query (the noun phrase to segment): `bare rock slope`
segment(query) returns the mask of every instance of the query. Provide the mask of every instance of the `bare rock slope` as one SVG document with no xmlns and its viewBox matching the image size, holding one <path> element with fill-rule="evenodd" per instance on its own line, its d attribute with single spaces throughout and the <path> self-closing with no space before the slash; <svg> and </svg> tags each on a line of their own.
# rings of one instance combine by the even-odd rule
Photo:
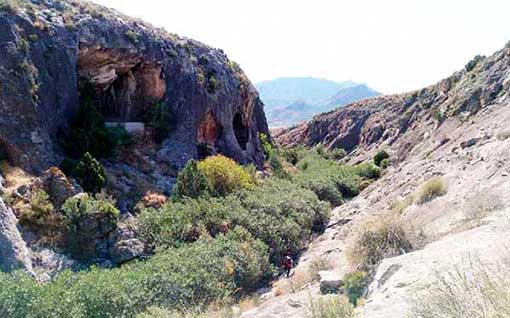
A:
<svg viewBox="0 0 510 318">
<path fill-rule="evenodd" d="M 322 143 L 332 148 L 343 147 L 351 152 L 346 160 L 354 163 L 372 157 L 375 151 L 382 149 L 389 151 L 393 162 L 380 179 L 363 191 L 359 196 L 333 211 L 333 217 L 325 233 L 312 242 L 308 251 L 302 257 L 294 273 L 305 272 L 311 261 L 318 258 L 329 259 L 336 273 L 341 277 L 355 268 L 347 261 L 346 249 L 369 218 L 373 220 L 390 211 L 395 202 L 408 200 L 409 204 L 403 207 L 400 220 L 415 237 L 413 252 L 384 260 L 378 267 L 365 295 L 366 302 L 356 310 L 358 315 L 367 318 L 409 318 L 416 299 L 435 285 L 439 276 L 457 271 L 470 277 L 474 262 L 488 268 L 507 260 L 510 229 L 508 218 L 510 204 L 507 198 L 510 188 L 510 164 L 507 159 L 510 154 L 510 130 L 507 123 L 510 119 L 510 48 L 506 47 L 489 58 L 476 58 L 461 71 L 433 86 L 408 94 L 380 97 L 357 103 L 317 117 L 312 121 L 279 133 L 277 137 L 281 144 L 288 145 L 303 143 L 310 145 Z M 313 282 L 292 292 L 277 296 L 273 293 L 263 296 L 264 302 L 256 308 L 245 313 L 243 317 L 259 318 L 292 317 L 310 317 L 309 303 L 320 297 L 318 282 Z M 422 185 L 431 178 L 439 178 L 447 187 L 446 193 L 428 202 L 419 204 L 409 198 L 417 196 Z"/>
</svg>

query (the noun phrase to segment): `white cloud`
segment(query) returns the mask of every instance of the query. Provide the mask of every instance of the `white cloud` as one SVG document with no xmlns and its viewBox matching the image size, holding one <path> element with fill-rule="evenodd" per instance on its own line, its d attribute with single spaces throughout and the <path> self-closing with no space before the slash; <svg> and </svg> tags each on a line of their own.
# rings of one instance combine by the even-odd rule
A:
<svg viewBox="0 0 510 318">
<path fill-rule="evenodd" d="M 95 0 L 95 2 L 109 6 L 127 14 L 141 18 L 157 26 L 161 26 L 171 32 L 190 37 L 215 47 L 221 48 L 233 59 L 239 62 L 250 78 L 255 81 L 284 76 L 311 76 L 339 80 L 352 80 L 366 83 L 385 93 L 393 93 L 416 89 L 432 84 L 461 68 L 476 54 L 490 55 L 510 40 L 510 25 L 508 21 L 510 2 L 503 0 L 317 0 L 310 1 L 294 0 L 259 0 L 255 1 L 223 0 L 210 1 L 206 0 Z"/>
</svg>

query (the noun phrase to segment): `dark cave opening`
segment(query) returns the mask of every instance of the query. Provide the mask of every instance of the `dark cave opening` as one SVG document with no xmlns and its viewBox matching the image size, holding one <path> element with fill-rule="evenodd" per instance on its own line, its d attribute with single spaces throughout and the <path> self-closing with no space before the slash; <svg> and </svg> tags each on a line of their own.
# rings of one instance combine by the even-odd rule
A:
<svg viewBox="0 0 510 318">
<path fill-rule="evenodd" d="M 142 56 L 129 54 L 120 51 L 103 49 L 93 50 L 84 48 L 79 51 L 78 68 L 80 99 L 89 98 L 93 100 L 94 104 L 103 116 L 106 122 L 140 122 L 145 120 L 146 114 L 150 108 L 163 100 L 166 92 L 166 84 L 162 66 L 157 63 L 145 60 Z"/>
<path fill-rule="evenodd" d="M 249 132 L 248 128 L 244 125 L 241 114 L 237 113 L 234 117 L 233 123 L 233 127 L 236 138 L 242 150 L 246 150 L 246 148 L 249 138 Z"/>
</svg>

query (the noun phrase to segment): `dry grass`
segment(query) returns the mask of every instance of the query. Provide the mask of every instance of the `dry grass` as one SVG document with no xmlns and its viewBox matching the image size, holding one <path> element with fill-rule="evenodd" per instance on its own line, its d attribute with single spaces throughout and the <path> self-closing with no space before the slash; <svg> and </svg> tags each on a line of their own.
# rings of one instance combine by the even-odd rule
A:
<svg viewBox="0 0 510 318">
<path fill-rule="evenodd" d="M 349 318 L 354 316 L 354 308 L 348 301 L 345 297 L 335 295 L 325 296 L 315 299 L 315 300 L 310 297 L 310 303 L 308 309 L 308 318 Z"/>
<path fill-rule="evenodd" d="M 426 182 L 422 185 L 418 194 L 417 203 L 422 204 L 432 200 L 437 197 L 441 196 L 447 193 L 447 188 L 444 181 L 440 178 L 432 178 Z"/>
<path fill-rule="evenodd" d="M 16 189 L 22 185 L 31 183 L 34 177 L 34 176 L 30 174 L 22 169 L 11 165 L 6 161 L 2 161 L 0 164 L 0 172 L 5 179 L 6 183 L 5 187 L 7 192 L 10 193 L 15 189 Z"/>
<path fill-rule="evenodd" d="M 356 232 L 358 233 L 350 243 L 346 251 L 346 254 L 349 261 L 356 269 L 369 272 L 385 258 L 392 257 L 406 253 L 412 250 L 412 245 L 409 236 L 400 220 L 399 216 L 392 213 L 386 213 L 386 214 L 370 218 L 365 221 Z"/>
<path fill-rule="evenodd" d="M 493 266 L 484 265 L 478 260 L 469 265 L 468 269 L 457 267 L 452 271 L 442 275 L 438 274 L 436 283 L 413 299 L 413 306 L 410 313 L 410 318 L 505 318 L 510 317 L 510 262 L 501 262 Z"/>
<path fill-rule="evenodd" d="M 410 195 L 402 199 L 399 199 L 393 202 L 390 207 L 390 210 L 400 215 L 404 214 L 407 208 L 410 206 L 414 203 L 414 196 Z"/>
</svg>

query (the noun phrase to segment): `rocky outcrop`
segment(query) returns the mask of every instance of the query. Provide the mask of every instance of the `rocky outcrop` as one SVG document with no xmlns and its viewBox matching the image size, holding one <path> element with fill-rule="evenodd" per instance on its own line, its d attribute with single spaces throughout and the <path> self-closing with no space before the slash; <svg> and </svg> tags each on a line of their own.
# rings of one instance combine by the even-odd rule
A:
<svg viewBox="0 0 510 318">
<path fill-rule="evenodd" d="M 12 162 L 34 172 L 40 172 L 60 162 L 63 154 L 57 139 L 65 134 L 79 106 L 79 98 L 90 91 L 107 121 L 143 121 L 148 110 L 157 103 L 168 105 L 175 119 L 175 126 L 169 136 L 152 151 L 157 164 L 179 169 L 189 159 L 198 157 L 198 145 L 205 142 L 213 151 L 222 153 L 242 163 L 253 162 L 260 165 L 263 159 L 258 133 L 268 133 L 263 106 L 254 87 L 235 63 L 229 60 L 224 52 L 186 38 L 182 38 L 120 14 L 112 10 L 89 3 L 54 0 L 30 0 L 16 12 L 0 11 L 0 106 L 0 144 Z"/>
<path fill-rule="evenodd" d="M 49 196 L 50 201 L 57 209 L 61 207 L 64 202 L 69 198 L 83 192 L 80 186 L 68 179 L 65 175 L 59 168 L 55 167 L 51 167 L 43 173 L 39 178 L 35 179 L 31 187 L 34 189 L 40 189 L 46 192 Z"/>
<path fill-rule="evenodd" d="M 24 269 L 29 272 L 32 272 L 32 265 L 29 251 L 18 230 L 17 225 L 17 221 L 11 209 L 6 206 L 1 197 L 0 200 L 0 270 L 7 271 L 18 269 Z"/>
<path fill-rule="evenodd" d="M 435 130 L 442 125 L 447 118 L 455 117 L 464 120 L 493 104 L 503 102 L 510 86 L 509 75 L 510 45 L 492 56 L 485 58 L 476 58 L 464 69 L 432 86 L 414 92 L 397 95 L 383 96 L 357 102 L 336 110 L 316 116 L 313 120 L 288 129 L 279 130 L 273 136 L 282 145 L 292 145 L 303 144 L 311 146 L 321 143 L 330 148 L 342 148 L 351 153 L 350 157 L 355 163 L 365 159 L 380 147 L 394 148 L 397 160 L 402 161 L 408 156 L 415 146 L 423 140 L 423 134 L 432 126 Z"/>
</svg>

